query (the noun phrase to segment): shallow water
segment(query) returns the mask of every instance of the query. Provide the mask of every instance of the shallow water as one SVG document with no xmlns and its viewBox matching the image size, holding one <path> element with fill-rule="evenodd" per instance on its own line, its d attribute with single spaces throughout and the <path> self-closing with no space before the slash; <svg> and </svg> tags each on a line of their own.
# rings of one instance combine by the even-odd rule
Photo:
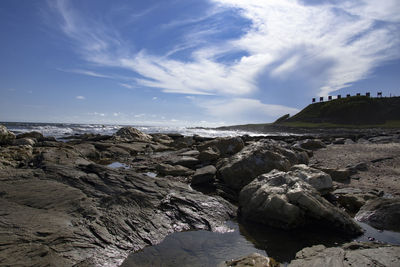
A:
<svg viewBox="0 0 400 267">
<path fill-rule="evenodd" d="M 113 162 L 109 164 L 107 164 L 107 167 L 117 169 L 115 168 L 120 168 L 129 169 L 130 167 L 130 166 L 124 163 L 118 162 Z"/>
<path fill-rule="evenodd" d="M 339 246 L 344 243 L 355 240 L 360 241 L 367 241 L 372 238 L 376 241 L 393 244 L 400 244 L 400 233 L 388 231 L 379 231 L 365 224 L 359 223 L 366 230 L 365 234 L 355 239 L 342 237 L 337 232 L 324 229 L 305 229 L 297 231 L 286 231 L 250 223 L 240 223 L 233 221 L 228 221 L 227 225 L 231 231 L 220 233 L 205 231 L 190 231 L 178 233 L 174 233 L 168 236 L 158 245 L 145 248 L 139 252 L 133 253 L 125 260 L 121 266 L 125 267 L 142 266 L 158 266 L 162 267 L 173 266 L 216 266 L 224 261 L 241 257 L 256 252 L 271 257 L 285 265 L 293 259 L 298 251 L 305 247 L 322 244 L 328 247 Z"/>
</svg>

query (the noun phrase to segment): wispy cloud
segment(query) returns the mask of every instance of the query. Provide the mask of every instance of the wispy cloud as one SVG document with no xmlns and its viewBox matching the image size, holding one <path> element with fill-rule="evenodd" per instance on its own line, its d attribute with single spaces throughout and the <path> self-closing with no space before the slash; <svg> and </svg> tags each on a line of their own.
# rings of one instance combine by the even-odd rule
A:
<svg viewBox="0 0 400 267">
<path fill-rule="evenodd" d="M 87 99 L 83 96 L 76 96 L 76 99 L 79 100 L 84 100 Z"/>
<path fill-rule="evenodd" d="M 378 66 L 387 61 L 399 58 L 399 38 L 400 7 L 397 0 L 390 0 L 378 2 L 372 0 L 344 1 L 333 4 L 305 5 L 300 1 L 286 0 L 253 1 L 231 0 L 210 0 L 216 8 L 213 13 L 185 20 L 173 21 L 162 26 L 169 28 L 185 24 L 201 23 L 225 10 L 232 10 L 252 23 L 244 34 L 224 40 L 213 41 L 208 37 L 218 33 L 218 27 L 207 29 L 194 27 L 185 33 L 187 40 L 201 40 L 202 44 L 193 46 L 189 44 L 177 45 L 168 53 L 161 57 L 144 50 L 132 53 L 116 29 L 96 21 L 88 20 L 64 0 L 55 0 L 51 6 L 59 12 L 63 32 L 78 44 L 80 52 L 87 61 L 98 66 L 124 68 L 132 71 L 135 83 L 139 86 L 158 88 L 167 93 L 174 93 L 224 96 L 254 104 L 267 111 L 265 104 L 248 100 L 256 91 L 270 89 L 268 84 L 259 84 L 260 75 L 283 79 L 294 72 L 308 72 L 303 66 L 312 66 L 325 59 L 333 62 L 323 70 L 323 80 L 318 72 L 311 76 L 315 83 L 320 94 L 327 94 L 365 78 Z M 185 60 L 173 58 L 174 53 L 189 48 L 193 50 Z M 218 59 L 222 56 L 239 53 L 244 54 L 227 63 Z M 108 76 L 89 71 L 85 71 L 80 73 L 97 77 Z M 120 83 L 124 87 L 131 88 L 132 84 Z M 273 106 L 268 106 L 269 111 L 274 110 Z"/>
<path fill-rule="evenodd" d="M 109 75 L 102 74 L 94 71 L 89 70 L 77 69 L 66 69 L 58 68 L 57 70 L 65 72 L 73 73 L 90 76 L 92 77 L 105 78 L 113 79 L 115 77 L 113 77 Z"/>
</svg>

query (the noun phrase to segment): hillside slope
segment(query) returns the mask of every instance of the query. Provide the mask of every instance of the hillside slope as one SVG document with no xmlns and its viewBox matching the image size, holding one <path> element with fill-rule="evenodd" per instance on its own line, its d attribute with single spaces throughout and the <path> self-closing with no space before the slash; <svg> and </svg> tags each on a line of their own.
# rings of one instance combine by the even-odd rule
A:
<svg viewBox="0 0 400 267">
<path fill-rule="evenodd" d="M 354 125 L 362 125 L 383 124 L 388 121 L 400 120 L 400 97 L 382 98 L 371 98 L 364 96 L 354 96 L 354 97 L 338 99 L 330 101 L 311 104 L 292 117 L 278 123 L 298 122 L 313 123 L 351 124 Z"/>
</svg>

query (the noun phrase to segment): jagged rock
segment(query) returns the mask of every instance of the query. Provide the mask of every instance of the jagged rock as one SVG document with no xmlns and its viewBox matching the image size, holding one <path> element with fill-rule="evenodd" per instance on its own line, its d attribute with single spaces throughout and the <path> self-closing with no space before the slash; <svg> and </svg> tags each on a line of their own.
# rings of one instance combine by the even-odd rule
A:
<svg viewBox="0 0 400 267">
<path fill-rule="evenodd" d="M 39 132 L 35 131 L 31 131 L 31 132 L 22 133 L 17 135 L 16 137 L 17 139 L 24 138 L 29 138 L 33 139 L 32 138 L 37 140 L 38 141 L 42 141 L 44 138 L 43 134 Z"/>
<path fill-rule="evenodd" d="M 329 174 L 328 174 L 317 169 L 311 168 L 304 164 L 299 164 L 301 165 L 294 165 L 290 170 L 296 173 L 297 176 L 311 185 L 318 191 L 323 195 L 331 191 L 332 191 L 333 187 L 332 180 Z"/>
<path fill-rule="evenodd" d="M 296 171 L 284 172 L 274 170 L 269 173 L 261 175 L 255 179 L 241 190 L 239 197 L 241 216 L 245 219 L 265 224 L 270 226 L 287 229 L 292 229 L 311 224 L 319 224 L 325 227 L 327 226 L 351 234 L 361 234 L 361 229 L 351 217 L 341 210 L 334 206 L 322 197 L 319 194 L 311 185 L 304 181 Z"/>
<path fill-rule="evenodd" d="M 14 134 L 8 130 L 5 126 L 1 125 L 0 126 L 0 145 L 10 145 L 14 142 L 15 138 L 16 138 Z"/>
<path fill-rule="evenodd" d="M 212 162 L 220 158 L 220 153 L 218 149 L 214 147 L 209 147 L 202 151 L 201 151 L 198 157 L 198 159 L 202 162 Z"/>
<path fill-rule="evenodd" d="M 248 145 L 240 152 L 230 157 L 220 164 L 218 172 L 219 177 L 225 184 L 238 191 L 253 180 L 257 176 L 275 169 L 287 171 L 292 165 L 305 163 L 306 158 L 308 162 L 308 158 L 304 152 L 298 152 L 282 147 L 275 142 L 267 140 L 264 140 Z"/>
<path fill-rule="evenodd" d="M 327 147 L 326 146 L 326 144 L 319 139 L 304 139 L 306 140 L 299 141 L 298 144 L 301 148 L 310 150 L 314 150 Z"/>
<path fill-rule="evenodd" d="M 333 193 L 336 197 L 337 202 L 342 206 L 348 211 L 353 214 L 359 211 L 360 208 L 369 200 L 373 199 L 377 197 L 377 195 L 366 192 L 363 192 L 362 190 L 354 188 L 344 188 L 342 189 L 338 189 L 333 192 Z"/>
<path fill-rule="evenodd" d="M 387 199 L 381 198 L 377 198 L 367 202 L 360 210 L 356 215 L 355 219 L 361 222 L 366 223 L 378 229 L 387 230 L 400 231 L 400 198 Z"/>
<path fill-rule="evenodd" d="M 361 243 L 354 242 L 345 244 L 341 247 L 326 248 L 323 244 L 305 248 L 300 251 L 296 254 L 296 259 L 291 261 L 288 267 L 318 266 L 331 267 L 341 266 L 345 267 L 356 266 L 400 266 L 400 247 L 374 243 Z"/>
<path fill-rule="evenodd" d="M 203 143 L 198 145 L 197 147 L 200 152 L 204 151 L 208 148 L 213 147 L 217 148 L 220 153 L 221 158 L 222 157 L 226 157 L 234 154 L 239 152 L 240 151 L 244 148 L 244 144 L 243 140 L 239 137 L 220 137 Z"/>
<path fill-rule="evenodd" d="M 171 145 L 176 148 L 178 149 L 187 148 L 192 146 L 196 143 L 195 142 L 192 136 L 183 136 L 174 138 L 173 137 L 174 141 Z"/>
<path fill-rule="evenodd" d="M 245 267 L 249 266 L 256 267 L 278 267 L 281 265 L 278 263 L 272 258 L 264 256 L 258 253 L 253 253 L 249 255 L 235 260 L 230 260 L 220 264 L 218 267 L 226 267 L 230 266 L 241 267 Z"/>
<path fill-rule="evenodd" d="M 215 179 L 215 175 L 217 170 L 213 165 L 209 165 L 196 170 L 196 171 L 192 178 L 191 184 L 196 185 L 203 184 L 207 184 L 212 183 Z"/>
<path fill-rule="evenodd" d="M 14 141 L 14 145 L 20 146 L 18 145 L 25 145 L 34 146 L 36 142 L 34 142 L 36 141 L 30 138 L 19 138 Z"/>
<path fill-rule="evenodd" d="M 151 142 L 153 137 L 140 131 L 135 128 L 131 127 L 124 127 L 120 129 L 114 134 L 114 139 L 119 141 L 128 142 L 134 141 L 137 142 Z"/>
<path fill-rule="evenodd" d="M 163 175 L 180 176 L 188 176 L 193 174 L 194 172 L 194 171 L 190 169 L 180 165 L 172 165 L 160 163 L 156 166 L 156 170 L 161 174 Z"/>
<path fill-rule="evenodd" d="M 211 197 L 190 189 L 187 184 L 171 181 L 162 177 L 154 179 L 136 173 L 132 170 L 114 169 L 95 164 L 83 158 L 81 153 L 75 150 L 73 146 L 36 148 L 38 152 L 36 167 L 31 169 L 8 168 L 0 170 L 0 266 L 118 266 L 129 253 L 142 249 L 144 246 L 157 244 L 167 235 L 175 231 L 182 231 L 192 229 L 216 230 L 235 214 L 235 207 L 219 197 Z M 6 148 L 17 150 L 22 147 L 11 146 Z"/>
</svg>

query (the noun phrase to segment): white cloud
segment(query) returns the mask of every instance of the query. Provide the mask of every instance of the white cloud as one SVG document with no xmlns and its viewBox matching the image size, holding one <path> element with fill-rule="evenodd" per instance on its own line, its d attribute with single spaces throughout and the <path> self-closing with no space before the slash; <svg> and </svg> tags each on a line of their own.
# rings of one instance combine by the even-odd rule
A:
<svg viewBox="0 0 400 267">
<path fill-rule="evenodd" d="M 398 34 L 400 17 L 400 7 L 397 0 L 376 1 L 372 0 L 344 1 L 337 4 L 302 5 L 300 1 L 288 0 L 270 0 L 266 1 L 256 0 L 211 0 L 215 5 L 212 15 L 231 9 L 250 21 L 251 25 L 243 35 L 233 39 L 215 42 L 207 40 L 209 36 L 217 34 L 221 29 L 214 27 L 209 29 L 191 27 L 192 31 L 186 32 L 187 43 L 178 45 L 163 57 L 158 56 L 143 50 L 137 53 L 131 53 L 129 47 L 116 30 L 99 22 L 87 19 L 63 0 L 56 0 L 53 5 L 60 15 L 62 31 L 79 45 L 80 52 L 87 61 L 98 66 L 115 67 L 132 70 L 135 74 L 136 85 L 161 89 L 164 93 L 172 93 L 225 96 L 245 100 L 258 90 L 269 89 L 268 84 L 258 85 L 260 75 L 268 75 L 273 78 L 279 77 L 283 79 L 293 72 L 307 72 L 307 69 L 299 69 L 299 65 L 304 66 L 313 66 L 322 60 L 328 60 L 332 62 L 324 71 L 314 73 L 308 77 L 317 81 L 319 94 L 327 94 L 365 78 L 378 66 L 386 61 L 400 58 L 399 50 L 400 38 Z M 172 59 L 170 55 L 189 47 L 193 50 L 191 57 L 185 60 Z M 182 21 L 176 21 L 163 26 L 168 28 L 189 23 L 201 23 L 209 14 L 205 16 Z M 217 59 L 222 56 L 232 54 L 243 51 L 243 56 L 232 62 L 225 63 Z M 98 77 L 108 76 L 94 72 L 81 71 L 81 73 Z M 134 85 L 120 83 L 120 85 L 129 88 Z M 376 20 L 383 22 L 377 25 Z"/>
<path fill-rule="evenodd" d="M 264 122 L 273 120 L 285 114 L 289 114 L 293 115 L 300 111 L 297 109 L 281 105 L 264 104 L 260 101 L 256 99 L 244 98 L 234 98 L 230 99 L 199 101 L 195 101 L 194 103 L 201 107 L 206 109 L 208 113 L 214 117 L 228 121 L 234 121 L 238 119 L 248 120 L 255 116 L 263 118 Z"/>
<path fill-rule="evenodd" d="M 87 99 L 83 96 L 76 96 L 76 99 L 79 100 L 84 100 Z"/>
<path fill-rule="evenodd" d="M 157 97 L 153 97 L 152 100 L 154 100 L 154 101 L 158 99 Z"/>
</svg>

